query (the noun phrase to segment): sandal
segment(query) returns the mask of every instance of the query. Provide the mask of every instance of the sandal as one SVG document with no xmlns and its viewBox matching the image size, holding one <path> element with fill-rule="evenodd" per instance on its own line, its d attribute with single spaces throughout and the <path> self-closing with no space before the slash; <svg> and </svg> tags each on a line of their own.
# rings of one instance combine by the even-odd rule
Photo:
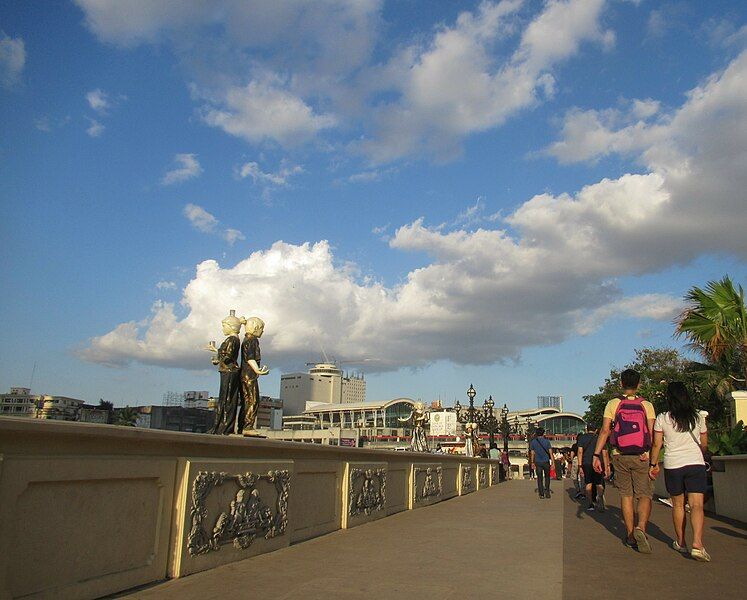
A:
<svg viewBox="0 0 747 600">
<path fill-rule="evenodd" d="M 703 562 L 710 562 L 711 558 L 707 552 L 705 548 L 693 548 L 690 552 L 691 557 L 696 560 Z"/>
<path fill-rule="evenodd" d="M 634 531 L 634 537 L 637 543 L 639 553 L 651 554 L 652 550 L 651 546 L 646 535 L 644 531 L 636 527 Z"/>
<path fill-rule="evenodd" d="M 690 554 L 690 553 L 686 546 L 680 546 L 678 542 L 676 540 L 672 542 L 672 548 L 678 552 L 684 555 L 686 555 Z"/>
</svg>

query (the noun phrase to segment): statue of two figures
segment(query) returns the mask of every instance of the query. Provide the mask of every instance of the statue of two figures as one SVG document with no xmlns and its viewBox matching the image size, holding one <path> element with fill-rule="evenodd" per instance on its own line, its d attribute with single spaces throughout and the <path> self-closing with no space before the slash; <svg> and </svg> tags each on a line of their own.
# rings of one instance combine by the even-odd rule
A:
<svg viewBox="0 0 747 600">
<path fill-rule="evenodd" d="M 418 452 L 428 452 L 429 450 L 425 429 L 425 425 L 428 421 L 428 416 L 425 410 L 425 405 L 421 402 L 416 402 L 410 415 L 406 418 L 399 418 L 399 422 L 410 422 L 412 429 L 412 435 L 410 445 L 410 450 Z"/>
<path fill-rule="evenodd" d="M 220 347 L 216 347 L 215 342 L 211 342 L 206 349 L 215 354 L 211 362 L 217 366 L 220 374 L 220 391 L 215 424 L 211 433 L 220 435 L 239 434 L 250 435 L 254 432 L 259 402 L 259 391 L 258 380 L 259 376 L 268 374 L 269 370 L 268 366 L 261 366 L 261 357 L 259 341 L 264 329 L 264 322 L 255 316 L 248 319 L 236 317 L 235 310 L 231 310 L 229 315 L 222 320 L 223 333 L 227 336 Z M 239 337 L 242 324 L 245 328 L 245 334 L 242 342 Z M 239 353 L 242 359 L 239 363 Z"/>
</svg>

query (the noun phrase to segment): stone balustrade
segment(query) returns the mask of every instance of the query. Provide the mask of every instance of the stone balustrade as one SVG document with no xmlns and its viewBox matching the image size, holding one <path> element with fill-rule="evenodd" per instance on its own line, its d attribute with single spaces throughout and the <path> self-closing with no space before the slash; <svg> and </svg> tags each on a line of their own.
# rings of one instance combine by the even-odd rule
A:
<svg viewBox="0 0 747 600">
<path fill-rule="evenodd" d="M 0 598 L 93 598 L 171 577 L 180 577 L 273 550 L 314 537 L 479 490 L 498 482 L 498 462 L 450 455 L 356 449 L 236 437 L 226 437 L 90 424 L 3 418 L 0 423 Z"/>
</svg>

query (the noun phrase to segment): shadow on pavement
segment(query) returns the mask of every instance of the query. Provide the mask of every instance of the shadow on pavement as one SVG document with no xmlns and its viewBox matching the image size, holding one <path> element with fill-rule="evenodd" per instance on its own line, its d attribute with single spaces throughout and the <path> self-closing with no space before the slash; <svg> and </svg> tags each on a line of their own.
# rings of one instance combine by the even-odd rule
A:
<svg viewBox="0 0 747 600">
<path fill-rule="evenodd" d="M 620 507 L 607 505 L 605 512 L 589 511 L 586 510 L 586 499 L 577 500 L 575 497 L 575 488 L 566 488 L 566 493 L 570 500 L 577 504 L 576 518 L 581 519 L 585 516 L 592 519 L 601 525 L 621 543 L 623 543 L 626 536 L 626 532 Z M 650 520 L 646 530 L 647 535 L 669 546 L 675 540 Z"/>
<path fill-rule="evenodd" d="M 711 527 L 712 530 L 735 538 L 747 540 L 747 534 L 742 534 L 744 533 L 734 531 L 724 527 L 716 526 Z"/>
</svg>

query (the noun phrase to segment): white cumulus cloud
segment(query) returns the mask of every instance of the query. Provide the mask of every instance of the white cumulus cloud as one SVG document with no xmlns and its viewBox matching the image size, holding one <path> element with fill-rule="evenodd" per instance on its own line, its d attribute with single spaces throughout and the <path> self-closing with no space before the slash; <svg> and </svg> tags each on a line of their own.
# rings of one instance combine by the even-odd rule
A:
<svg viewBox="0 0 747 600">
<path fill-rule="evenodd" d="M 398 100 L 379 106 L 376 113 L 373 137 L 361 143 L 361 148 L 374 162 L 387 162 L 415 153 L 435 154 L 440 158 L 448 158 L 460 150 L 461 140 L 470 133 L 483 131 L 499 126 L 519 111 L 533 106 L 554 93 L 555 81 L 552 71 L 556 65 L 576 54 L 583 42 L 594 42 L 609 46 L 613 35 L 604 31 L 599 23 L 605 0 L 551 0 L 524 30 L 513 53 L 502 60 L 495 57 L 492 51 L 495 44 L 509 38 L 515 30 L 514 15 L 523 5 L 519 0 L 505 0 L 499 3 L 483 2 L 475 12 L 461 12 L 454 26 L 442 28 L 424 48 L 409 48 L 394 59 L 390 87 L 401 94 Z"/>
<path fill-rule="evenodd" d="M 89 122 L 89 126 L 86 130 L 86 133 L 91 137 L 95 138 L 101 136 L 101 135 L 105 129 L 105 126 L 95 119 L 93 119 L 86 117 Z"/>
<path fill-rule="evenodd" d="M 336 124 L 336 118 L 329 114 L 318 114 L 301 98 L 290 91 L 283 88 L 278 80 L 270 81 L 255 81 L 243 87 L 230 87 L 217 102 L 207 105 L 203 111 L 203 119 L 209 125 L 220 128 L 229 134 L 254 143 L 270 140 L 289 146 L 307 141 L 320 131 Z"/>
<path fill-rule="evenodd" d="M 304 169 L 299 165 L 294 165 L 286 161 L 282 161 L 280 167 L 277 172 L 264 172 L 257 162 L 252 161 L 242 164 L 237 170 L 238 177 L 242 179 L 249 178 L 256 184 L 260 184 L 281 187 L 287 187 L 290 183 L 290 179 L 294 176 L 303 173 Z"/>
<path fill-rule="evenodd" d="M 106 114 L 111 106 L 108 94 L 101 89 L 97 88 L 88 92 L 86 95 L 86 100 L 92 110 L 100 114 Z"/>
<path fill-rule="evenodd" d="M 195 0 L 172 3 L 143 1 L 75 0 L 84 12 L 87 26 L 103 41 L 128 46 L 149 43 L 170 47 L 188 74 L 192 94 L 204 122 L 252 145 L 271 143 L 291 147 L 317 140 L 328 131 L 346 137 L 345 144 L 369 159 L 365 170 L 351 176 L 350 182 L 372 181 L 377 171 L 374 166 L 418 155 L 446 161 L 459 154 L 465 137 L 501 126 L 509 118 L 554 96 L 559 66 L 588 47 L 593 52 L 613 46 L 615 34 L 601 26 L 605 0 L 549 0 L 540 4 L 519 0 L 483 1 L 470 10 L 462 10 L 453 22 L 442 23 L 392 44 L 385 36 L 383 0 L 327 0 L 318 3 L 217 0 L 207 3 Z"/>
<path fill-rule="evenodd" d="M 387 240 L 392 252 L 424 252 L 429 258 L 423 266 L 406 273 L 399 284 L 387 286 L 372 277 L 362 278 L 354 266 L 334 256 L 328 241 L 295 245 L 279 241 L 233 265 L 221 265 L 211 259 L 201 262 L 179 301 L 184 316 L 178 316 L 173 304 L 157 303 L 145 320 L 122 323 L 90 341 L 84 358 L 119 365 L 130 361 L 202 369 L 208 360 L 198 349 L 219 334 L 219 323 L 229 309 L 262 317 L 267 324 L 264 352 L 269 364 L 294 368 L 321 347 L 338 356 L 370 356 L 369 369 L 392 369 L 447 360 L 460 364 L 488 364 L 517 357 L 523 348 L 557 343 L 574 335 L 588 334 L 610 319 L 631 317 L 669 321 L 680 307 L 679 293 L 624 295 L 615 280 L 660 271 L 712 252 L 747 258 L 747 217 L 744 194 L 747 184 L 747 51 L 690 91 L 680 107 L 666 112 L 651 98 L 596 114 L 589 128 L 604 140 L 580 151 L 565 145 L 568 155 L 590 160 L 604 153 L 631 153 L 647 171 L 599 181 L 572 193 L 538 193 L 489 228 L 467 229 L 483 210 L 480 201 L 464 210 L 457 224 L 430 226 L 421 218 L 398 228 Z M 191 211 L 196 226 L 214 234 L 222 234 L 216 218 L 193 204 Z"/>
<path fill-rule="evenodd" d="M 240 230 L 232 228 L 222 228 L 219 220 L 201 206 L 190 203 L 184 206 L 183 213 L 195 230 L 203 233 L 219 235 L 231 246 L 237 241 L 246 239 Z"/>
<path fill-rule="evenodd" d="M 175 167 L 165 173 L 161 180 L 161 185 L 170 185 L 183 182 L 199 176 L 203 171 L 196 154 L 185 153 L 176 154 L 173 161 Z"/>
</svg>

